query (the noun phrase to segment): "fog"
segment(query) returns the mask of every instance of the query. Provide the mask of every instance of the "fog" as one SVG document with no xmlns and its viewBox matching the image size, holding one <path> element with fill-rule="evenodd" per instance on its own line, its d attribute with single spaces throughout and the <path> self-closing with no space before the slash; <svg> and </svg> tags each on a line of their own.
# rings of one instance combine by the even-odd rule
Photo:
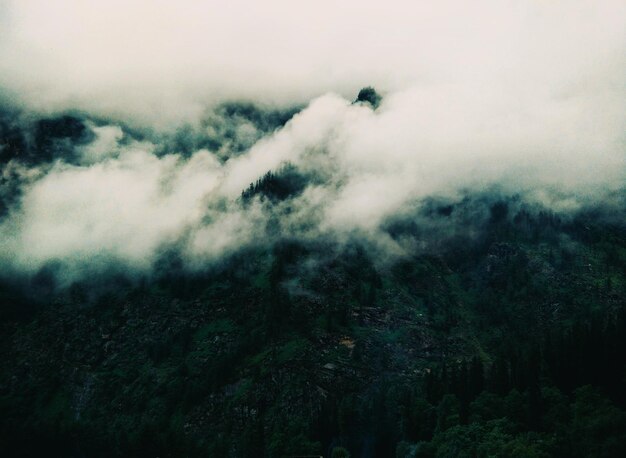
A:
<svg viewBox="0 0 626 458">
<path fill-rule="evenodd" d="M 576 97 L 582 94 L 617 91 L 623 86 L 624 64 L 624 3 L 617 0 L 496 1 L 437 1 L 335 2 L 328 0 L 295 3 L 282 0 L 270 0 L 265 2 L 184 0 L 174 3 L 162 0 L 105 1 L 58 0 L 4 0 L 0 12 L 3 33 L 0 37 L 0 84 L 22 102 L 40 109 L 78 108 L 111 115 L 137 117 L 164 125 L 195 117 L 216 100 L 243 98 L 275 104 L 302 103 L 330 91 L 349 97 L 365 84 L 389 91 L 449 83 L 477 85 L 521 97 L 556 98 Z"/>
<path fill-rule="evenodd" d="M 7 268 L 32 273 L 53 261 L 62 263 L 72 279 L 82 271 L 115 262 L 146 272 L 164 250 L 176 246 L 189 268 L 207 265 L 243 247 L 281 237 L 345 239 L 361 236 L 389 255 L 401 255 L 408 245 L 390 238 L 383 228 L 392 217 L 410 213 L 432 196 L 454 203 L 469 194 L 495 190 L 559 212 L 570 212 L 622 193 L 626 176 L 624 87 L 625 65 L 624 2 L 559 1 L 397 2 L 317 2 L 305 5 L 274 1 L 254 5 L 241 2 L 104 2 L 20 0 L 1 3 L 0 80 L 10 126 L 23 132 L 25 145 L 37 144 L 37 119 L 73 112 L 87 133 L 60 141 L 55 136 L 53 157 L 45 160 L 36 156 L 50 145 L 31 147 L 33 158 L 26 162 L 19 155 L 4 160 L 1 188 L 6 210 L 0 221 L 0 260 Z M 306 186 L 286 199 L 242 198 L 241 193 L 269 171 L 278 172 L 288 164 L 306 179 Z M 372 84 L 384 96 L 379 107 L 353 102 L 360 87 Z M 228 111 L 222 104 L 230 100 L 251 102 Z M 0 153 L 9 151 L 9 141 L 2 141 Z"/>
</svg>

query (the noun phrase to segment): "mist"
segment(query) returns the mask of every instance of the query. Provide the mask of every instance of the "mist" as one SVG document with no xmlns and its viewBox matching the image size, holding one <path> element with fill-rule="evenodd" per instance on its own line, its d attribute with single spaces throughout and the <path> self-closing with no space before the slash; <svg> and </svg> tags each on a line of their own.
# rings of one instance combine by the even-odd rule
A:
<svg viewBox="0 0 626 458">
<path fill-rule="evenodd" d="M 0 85 L 20 102 L 41 110 L 79 109 L 167 126 L 185 119 L 196 119 L 209 104 L 232 99 L 249 99 L 271 104 L 303 103 L 330 90 L 348 98 L 366 84 L 388 91 L 443 84 L 479 85 L 498 95 L 501 91 L 523 99 L 534 96 L 542 100 L 621 90 L 624 72 L 624 4 L 618 1 L 508 1 L 482 0 L 469 4 L 460 1 L 416 2 L 394 0 L 383 3 L 347 1 L 340 4 L 326 0 L 295 5 L 288 1 L 276 0 L 261 3 L 184 0 L 175 4 L 164 1 L 111 1 L 107 2 L 4 0 L 0 13 L 3 32 L 0 36 Z"/>
<path fill-rule="evenodd" d="M 626 177 L 624 87 L 626 72 L 623 2 L 450 2 L 387 2 L 381 6 L 351 2 L 298 5 L 277 1 L 257 5 L 211 2 L 77 2 L 7 1 L 1 6 L 0 83 L 4 104 L 0 193 L 4 209 L 0 221 L 0 262 L 8 270 L 33 274 L 51 263 L 60 263 L 68 281 L 115 263 L 134 271 L 150 271 L 164 251 L 176 249 L 190 270 L 210 265 L 245 247 L 290 237 L 306 240 L 364 240 L 385 257 L 402 256 L 420 240 L 394 240 L 385 229 L 394 218 L 415 216 L 431 198 L 452 204 L 477 193 L 519 197 L 523 202 L 566 214 L 594 204 L 621 202 Z M 299 184 L 278 198 L 247 190 L 270 172 L 279 176 L 289 168 Z M 372 84 L 383 95 L 380 105 L 354 101 L 359 89 Z"/>
</svg>

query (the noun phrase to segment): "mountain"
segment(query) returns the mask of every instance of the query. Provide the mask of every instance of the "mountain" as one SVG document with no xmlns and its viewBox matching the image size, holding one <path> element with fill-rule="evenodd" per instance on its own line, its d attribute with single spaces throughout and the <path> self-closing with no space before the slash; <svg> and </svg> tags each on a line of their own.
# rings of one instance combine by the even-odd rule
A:
<svg viewBox="0 0 626 458">
<path fill-rule="evenodd" d="M 621 456 L 626 437 L 624 350 L 626 342 L 626 231 L 623 206 L 617 214 L 597 206 L 564 217 L 546 209 L 526 207 L 516 196 L 467 195 L 454 203 L 428 202 L 419 213 L 397 219 L 386 228 L 391 238 L 416 237 L 427 241 L 402 257 L 380 260 L 365 241 L 285 238 L 235 252 L 218 265 L 192 272 L 186 271 L 175 252 L 161 257 L 152 275 L 139 277 L 114 273 L 75 281 L 67 287 L 54 286 L 54 269 L 40 272 L 27 283 L 5 280 L 2 285 L 2 331 L 0 367 L 1 442 L 8 456 L 287 456 L 318 454 L 337 456 L 348 450 L 353 456 L 501 456 Z M 269 175 L 245 195 L 282 196 L 263 184 L 274 179 Z M 467 224 L 454 227 L 462 214 Z"/>
</svg>

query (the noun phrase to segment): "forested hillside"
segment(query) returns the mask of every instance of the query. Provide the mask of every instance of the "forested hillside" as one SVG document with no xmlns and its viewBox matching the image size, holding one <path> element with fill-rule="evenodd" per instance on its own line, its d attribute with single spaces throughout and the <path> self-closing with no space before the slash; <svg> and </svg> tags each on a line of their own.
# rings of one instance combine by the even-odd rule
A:
<svg viewBox="0 0 626 458">
<path fill-rule="evenodd" d="M 0 458 L 626 458 L 626 4 L 624 0 L 251 1 L 177 0 L 0 0 Z"/>
<path fill-rule="evenodd" d="M 365 243 L 287 238 L 236 252 L 221 264 L 193 273 L 185 272 L 175 253 L 161 256 L 151 277 L 128 277 L 118 273 L 76 281 L 66 288 L 55 287 L 53 266 L 27 281 L 2 282 L 1 442 L 8 456 L 295 456 L 299 455 L 431 457 L 474 456 L 565 457 L 622 456 L 626 445 L 626 400 L 624 396 L 626 340 L 626 235 L 623 213 L 593 207 L 567 216 L 523 204 L 517 198 L 484 194 L 444 204 L 429 201 L 418 214 L 393 221 L 386 230 L 394 238 L 419 234 L 430 243 L 401 258 L 378 260 Z M 290 179 L 270 174 L 244 192 L 241 199 L 282 199 L 299 188 L 302 178 L 287 168 Z"/>
</svg>

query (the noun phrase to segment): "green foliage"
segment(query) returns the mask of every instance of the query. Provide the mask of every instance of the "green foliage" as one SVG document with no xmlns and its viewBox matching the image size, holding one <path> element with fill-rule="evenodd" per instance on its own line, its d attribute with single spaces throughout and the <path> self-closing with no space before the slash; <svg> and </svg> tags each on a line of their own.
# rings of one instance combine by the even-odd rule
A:
<svg viewBox="0 0 626 458">
<path fill-rule="evenodd" d="M 331 454 L 331 458 L 350 458 L 350 454 L 347 449 L 346 449 L 342 447 L 334 447 Z"/>
<path fill-rule="evenodd" d="M 560 220 L 555 215 L 524 210 L 514 203 L 489 200 L 480 211 L 457 203 L 432 212 L 432 219 L 470 214 L 475 238 L 450 239 L 437 254 L 417 252 L 391 263 L 377 263 L 365 246 L 354 242 L 336 245 L 328 241 L 281 240 L 250 249 L 205 272 L 186 273 L 175 253 L 163 254 L 153 280 L 139 285 L 114 279 L 105 294 L 94 294 L 87 284 L 73 286 L 55 296 L 52 305 L 32 304 L 28 295 L 0 281 L 0 302 L 8 307 L 2 317 L 0 383 L 0 444 L 15 456 L 74 456 L 79 449 L 81 456 L 299 456 L 347 449 L 354 455 L 413 457 L 463 456 L 542 457 L 624 456 L 626 399 L 623 391 L 626 369 L 619 356 L 626 353 L 626 319 L 623 283 L 625 239 L 623 231 L 607 224 Z M 39 273 L 31 285 L 38 291 L 54 291 L 54 267 Z M 430 236 L 407 221 L 389 230 L 390 237 Z M 30 304 L 29 312 L 15 312 L 20 304 Z"/>
<path fill-rule="evenodd" d="M 446 394 L 442 399 L 437 408 L 437 431 L 444 431 L 460 423 L 460 402 L 454 394 Z"/>
<path fill-rule="evenodd" d="M 205 340 L 211 336 L 222 333 L 230 333 L 236 330 L 235 324 L 231 320 L 227 319 L 219 319 L 205 325 L 194 333 L 194 340 L 200 342 Z"/>
<path fill-rule="evenodd" d="M 369 86 L 364 88 L 360 90 L 357 96 L 356 102 L 366 102 L 370 103 L 373 108 L 377 108 L 381 102 L 382 98 L 376 91 L 373 87 Z"/>
<path fill-rule="evenodd" d="M 257 195 L 274 201 L 279 200 L 284 200 L 290 197 L 296 196 L 302 192 L 307 185 L 307 181 L 306 177 L 299 173 L 297 169 L 291 165 L 285 165 L 276 173 L 269 171 L 254 183 L 251 183 L 248 188 L 242 191 L 241 197 L 244 202 L 248 202 L 253 197 Z"/>
<path fill-rule="evenodd" d="M 590 386 L 586 385 L 577 389 L 575 393 L 575 400 L 572 407 L 573 418 L 570 431 L 576 456 L 595 457 L 624 456 L 626 452 L 626 412 L 617 408 L 596 390 Z"/>
</svg>

